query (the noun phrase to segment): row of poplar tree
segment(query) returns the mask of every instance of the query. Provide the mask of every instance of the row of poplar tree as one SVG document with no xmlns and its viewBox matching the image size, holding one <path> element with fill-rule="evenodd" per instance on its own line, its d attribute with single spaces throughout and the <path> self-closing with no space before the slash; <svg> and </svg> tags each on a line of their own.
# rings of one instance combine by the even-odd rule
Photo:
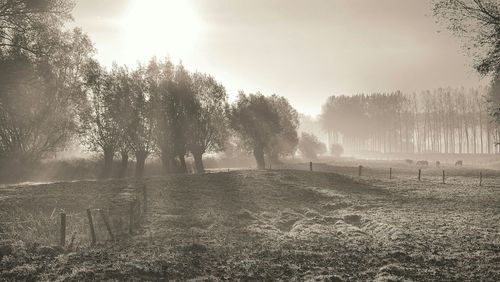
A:
<svg viewBox="0 0 500 282">
<path fill-rule="evenodd" d="M 321 125 L 327 133 L 331 143 L 342 144 L 347 151 L 356 152 L 399 153 L 449 153 L 488 154 L 499 153 L 499 147 L 494 145 L 500 143 L 500 127 L 491 114 L 491 108 L 490 99 L 491 91 L 488 86 L 475 89 L 456 89 L 448 88 L 422 92 L 418 94 L 405 94 L 401 92 L 387 93 L 377 93 L 369 95 L 341 96 L 331 96 L 324 105 L 321 116 Z"/>
</svg>

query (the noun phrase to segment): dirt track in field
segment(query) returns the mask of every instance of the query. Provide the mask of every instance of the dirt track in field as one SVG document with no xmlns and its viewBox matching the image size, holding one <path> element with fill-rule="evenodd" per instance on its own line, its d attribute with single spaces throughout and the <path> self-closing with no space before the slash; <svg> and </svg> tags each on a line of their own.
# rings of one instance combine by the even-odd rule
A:
<svg viewBox="0 0 500 282">
<path fill-rule="evenodd" d="M 482 188 L 467 182 L 440 184 L 430 178 L 420 182 L 409 177 L 400 176 L 390 180 L 370 176 L 353 178 L 332 173 L 339 168 L 325 165 L 317 168 L 327 172 L 314 172 L 290 170 L 249 171 L 155 178 L 145 180 L 149 200 L 148 209 L 139 232 L 114 244 L 107 242 L 90 249 L 84 243 L 70 250 L 55 249 L 47 254 L 25 243 L 15 242 L 13 247 L 23 251 L 2 257 L 0 279 L 24 278 L 74 280 L 90 279 L 183 280 L 309 280 L 342 281 L 377 280 L 381 281 L 402 280 L 477 280 L 500 281 L 500 188 L 493 182 Z M 83 183 L 70 183 L 56 193 L 43 193 L 35 187 L 24 188 L 22 193 L 16 190 L 3 191 L 0 195 L 5 200 L 15 198 L 20 205 L 27 205 L 32 198 L 36 198 L 39 207 L 49 211 L 59 204 L 70 205 L 67 201 L 79 193 L 85 193 L 86 198 L 78 204 L 84 207 L 97 193 L 104 201 L 105 190 L 117 193 L 126 182 L 84 183 L 90 188 L 80 187 Z"/>
</svg>

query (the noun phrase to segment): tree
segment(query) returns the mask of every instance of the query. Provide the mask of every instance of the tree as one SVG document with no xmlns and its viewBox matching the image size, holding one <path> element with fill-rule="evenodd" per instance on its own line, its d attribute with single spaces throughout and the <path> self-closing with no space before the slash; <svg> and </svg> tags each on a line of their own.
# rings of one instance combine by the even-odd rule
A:
<svg viewBox="0 0 500 282">
<path fill-rule="evenodd" d="M 318 140 L 318 139 L 315 135 L 304 132 L 302 132 L 298 146 L 300 152 L 301 152 L 302 156 L 311 160 L 316 160 L 318 156 L 319 155 L 324 154 L 326 151 L 326 145 Z"/>
<path fill-rule="evenodd" d="M 467 40 L 466 44 L 469 50 L 474 53 L 476 60 L 476 69 L 483 75 L 499 73 L 500 69 L 500 3 L 496 0 L 474 0 L 470 1 L 458 0 L 438 0 L 434 5 L 434 11 L 436 15 L 447 20 L 449 24 L 448 28 L 460 37 Z"/>
<path fill-rule="evenodd" d="M 155 147 L 153 132 L 154 128 L 154 105 L 152 104 L 151 93 L 149 92 L 145 78 L 146 76 L 145 69 L 141 67 L 131 74 L 132 94 L 130 101 L 131 113 L 130 125 L 128 133 L 128 141 L 129 147 L 134 151 L 136 162 L 135 177 L 142 177 L 144 172 L 145 161 L 150 154 L 154 151 Z"/>
<path fill-rule="evenodd" d="M 174 66 L 168 59 L 163 62 L 157 60 L 154 57 L 149 63 L 146 69 L 146 80 L 148 91 L 151 96 L 151 100 L 153 107 L 154 120 L 153 127 L 154 140 L 158 148 L 163 167 L 166 173 L 176 172 L 176 167 L 174 146 L 173 123 L 171 119 L 170 107 L 171 103 L 171 92 L 174 87 Z"/>
<path fill-rule="evenodd" d="M 9 163 L 3 165 L 12 165 L 11 161 L 16 160 L 21 165 L 30 165 L 38 161 L 48 152 L 52 152 L 64 145 L 71 136 L 71 131 L 74 126 L 69 106 L 61 100 L 65 97 L 60 97 L 50 76 L 41 73 L 33 63 L 25 59 L 15 58 L 0 61 L 0 161 Z"/>
<path fill-rule="evenodd" d="M 330 147 L 330 153 L 335 157 L 340 157 L 343 153 L 344 152 L 343 147 L 339 144 L 332 144 Z"/>
<path fill-rule="evenodd" d="M 299 140 L 297 132 L 299 125 L 298 113 L 290 104 L 286 98 L 275 95 L 273 95 L 267 98 L 272 107 L 275 109 L 278 114 L 279 120 L 279 132 L 275 134 L 266 148 L 266 152 L 271 163 L 278 164 L 281 157 L 293 155 L 296 151 Z"/>
<path fill-rule="evenodd" d="M 75 132 L 75 122 L 74 113 L 83 97 L 83 66 L 93 52 L 92 44 L 86 35 L 82 34 L 80 30 L 74 30 L 55 34 L 58 43 L 38 57 L 14 51 L 0 55 L 0 78 L 1 82 L 0 101 L 0 114 L 1 118 L 0 129 L 1 133 L 0 140 L 1 146 L 0 161 L 17 160 L 23 167 L 32 165 L 43 158 L 49 153 L 62 148 Z"/>
<path fill-rule="evenodd" d="M 86 68 L 86 73 L 85 82 L 87 93 L 87 103 L 81 108 L 79 113 L 80 123 L 80 135 L 90 150 L 103 153 L 104 157 L 104 168 L 102 173 L 102 177 L 106 178 L 111 176 L 114 155 L 119 147 L 121 135 L 119 123 L 113 113 L 113 97 L 112 88 L 113 80 L 109 73 L 95 61 L 91 61 Z"/>
<path fill-rule="evenodd" d="M 129 69 L 126 67 L 113 64 L 113 65 L 108 77 L 110 81 L 108 82 L 109 88 L 108 109 L 110 117 L 116 122 L 117 127 L 116 129 L 119 135 L 117 138 L 117 150 L 121 156 L 121 164 L 118 173 L 118 177 L 124 177 L 127 171 L 129 159 L 129 153 L 131 149 L 131 136 L 133 133 L 134 129 L 132 125 L 134 112 L 132 104 L 133 96 L 133 83 Z"/>
<path fill-rule="evenodd" d="M 185 158 L 187 151 L 188 129 L 190 116 L 196 113 L 196 100 L 193 89 L 191 77 L 188 71 L 182 65 L 174 66 L 168 59 L 163 63 L 153 59 L 150 63 L 147 69 L 147 78 L 155 113 L 155 133 L 157 144 L 159 148 L 162 162 L 167 173 L 174 172 L 187 173 L 187 168 Z"/>
<path fill-rule="evenodd" d="M 264 151 L 271 141 L 280 131 L 280 119 L 279 114 L 266 97 L 260 93 L 246 95 L 242 92 L 239 93 L 238 100 L 231 106 L 230 119 L 231 126 L 240 137 L 243 143 L 248 150 L 252 151 L 257 163 L 258 169 L 265 169 L 265 164 Z"/>
<path fill-rule="evenodd" d="M 21 54 L 29 58 L 46 56 L 51 53 L 51 49 L 57 46 L 58 35 L 65 22 L 72 18 L 70 13 L 74 6 L 73 1 L 61 0 L 39 0 L 35 1 L 17 0 L 0 0 L 0 56 L 4 56 L 10 54 Z"/>
<path fill-rule="evenodd" d="M 448 28 L 455 33 L 458 37 L 465 38 L 465 43 L 467 48 L 472 54 L 476 60 L 475 68 L 482 76 L 491 75 L 492 79 L 492 85 L 490 94 L 492 102 L 496 100 L 495 95 L 499 94 L 495 92 L 495 88 L 500 72 L 500 2 L 497 0 L 475 0 L 471 1 L 457 0 L 440 0 L 435 3 L 434 8 L 435 14 L 447 20 L 449 24 Z M 493 102 L 491 115 L 495 116 L 500 115 L 500 105 Z"/>
<path fill-rule="evenodd" d="M 196 171 L 200 173 L 204 172 L 204 168 L 202 158 L 203 154 L 208 151 L 215 152 L 222 150 L 228 137 L 228 132 L 227 127 L 228 123 L 226 115 L 228 106 L 227 101 L 227 96 L 224 87 L 209 75 L 198 73 L 193 74 L 193 90 L 196 99 L 192 113 L 189 117 L 188 126 L 187 130 L 188 134 L 187 147 L 192 154 L 195 162 Z"/>
<path fill-rule="evenodd" d="M 496 75 L 492 81 L 490 89 L 489 101 L 490 111 L 493 117 L 497 124 L 500 124 L 500 73 Z M 500 141 L 499 139 L 496 145 L 500 146 Z"/>
</svg>

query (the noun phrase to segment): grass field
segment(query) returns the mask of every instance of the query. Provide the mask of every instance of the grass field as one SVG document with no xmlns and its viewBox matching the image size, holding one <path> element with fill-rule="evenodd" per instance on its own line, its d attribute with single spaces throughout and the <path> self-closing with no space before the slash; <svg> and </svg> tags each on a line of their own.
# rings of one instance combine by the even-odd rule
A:
<svg viewBox="0 0 500 282">
<path fill-rule="evenodd" d="M 365 162 L 362 177 L 357 177 L 357 164 L 314 165 L 314 172 L 307 171 L 309 165 L 296 165 L 291 169 L 261 171 L 246 170 L 195 175 L 183 175 L 133 180 L 90 181 L 23 187 L 0 188 L 0 222 L 28 221 L 24 223 L 0 223 L 3 239 L 0 244 L 0 280 L 51 280 L 72 281 L 89 280 L 172 280 L 215 281 L 219 280 L 346 281 L 370 280 L 385 281 L 415 280 L 420 281 L 500 281 L 500 172 L 483 169 L 483 187 L 478 185 L 479 168 L 444 167 L 449 173 L 445 184 L 441 184 L 441 168 L 424 168 L 422 182 L 416 179 L 417 168 L 398 163 Z M 142 217 L 141 227 L 131 235 L 122 235 L 117 242 L 110 242 L 102 224 L 96 216 L 98 244 L 91 248 L 85 218 L 80 214 L 87 208 L 105 208 L 113 205 L 125 194 L 139 197 L 143 185 L 148 189 L 147 211 Z M 68 217 L 68 237 L 74 241 L 69 248 L 52 246 L 58 242 L 58 214 L 61 209 L 74 217 Z M 388 178 L 388 167 L 393 167 L 394 179 Z M 114 228 L 124 228 L 115 222 Z"/>
</svg>

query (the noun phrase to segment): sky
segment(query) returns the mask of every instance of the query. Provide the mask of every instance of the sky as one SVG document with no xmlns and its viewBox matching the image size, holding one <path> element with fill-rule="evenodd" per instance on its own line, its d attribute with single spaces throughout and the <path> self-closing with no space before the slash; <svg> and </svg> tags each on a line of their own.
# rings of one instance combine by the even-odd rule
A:
<svg viewBox="0 0 500 282">
<path fill-rule="evenodd" d="M 474 87 L 484 83 L 472 69 L 472 60 L 464 53 L 460 39 L 453 36 L 433 17 L 431 0 L 180 0 L 76 0 L 72 25 L 80 27 L 91 37 L 98 51 L 97 58 L 108 67 L 114 62 L 134 67 L 139 62 L 146 63 L 153 56 L 160 58 L 169 57 L 175 62 L 182 62 L 189 70 L 210 73 L 225 86 L 231 101 L 240 89 L 248 93 L 260 92 L 266 95 L 275 94 L 287 97 L 292 105 L 301 113 L 314 116 L 320 114 L 322 105 L 330 95 L 401 91 L 412 92 L 443 87 Z"/>
</svg>

